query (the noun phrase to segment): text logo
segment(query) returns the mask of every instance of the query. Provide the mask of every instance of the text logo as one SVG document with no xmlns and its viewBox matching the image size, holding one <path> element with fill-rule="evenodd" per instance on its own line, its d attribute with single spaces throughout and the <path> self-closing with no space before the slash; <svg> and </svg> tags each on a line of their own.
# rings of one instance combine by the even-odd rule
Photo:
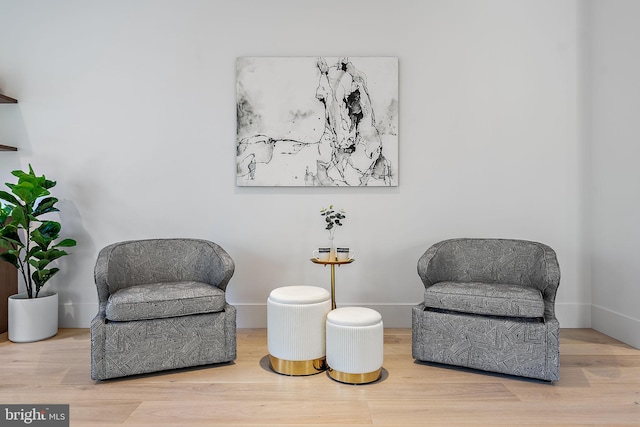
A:
<svg viewBox="0 0 640 427">
<path fill-rule="evenodd" d="M 4 405 L 0 404 L 0 427 L 26 426 L 41 427 L 69 427 L 69 404 L 54 404 L 50 405 L 34 404 L 20 404 Z"/>
</svg>

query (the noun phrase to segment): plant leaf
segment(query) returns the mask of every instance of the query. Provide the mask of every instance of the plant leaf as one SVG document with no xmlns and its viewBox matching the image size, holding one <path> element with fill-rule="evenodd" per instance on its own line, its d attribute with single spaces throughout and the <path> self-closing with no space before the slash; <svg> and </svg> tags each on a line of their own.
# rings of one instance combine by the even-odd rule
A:
<svg viewBox="0 0 640 427">
<path fill-rule="evenodd" d="M 67 255 L 66 251 L 54 249 L 53 248 L 46 251 L 35 251 L 30 257 L 40 260 L 46 260 L 50 262 L 63 256 Z"/>
<path fill-rule="evenodd" d="M 50 194 L 46 189 L 35 184 L 31 182 L 21 180 L 18 184 L 6 184 L 18 198 L 24 201 L 25 203 L 30 205 L 34 203 L 38 198 L 46 196 Z"/>
<path fill-rule="evenodd" d="M 53 247 L 71 247 L 76 246 L 77 242 L 73 239 L 71 239 L 67 238 L 54 245 Z"/>
<path fill-rule="evenodd" d="M 0 229 L 0 241 L 3 242 L 2 247 L 8 248 L 12 248 L 12 246 L 25 247 L 21 240 L 19 235 L 16 230 L 15 226 L 10 225 Z"/>
<path fill-rule="evenodd" d="M 53 212 L 58 212 L 59 210 L 54 206 L 58 201 L 58 199 L 54 197 L 48 197 L 41 199 L 38 205 L 34 210 L 32 214 L 35 218 L 43 214 Z"/>
<path fill-rule="evenodd" d="M 36 292 L 39 292 L 39 289 L 52 277 L 59 271 L 59 268 L 53 268 L 51 269 L 47 269 L 39 270 L 35 271 L 32 275 L 33 280 L 36 285 Z"/>
<path fill-rule="evenodd" d="M 31 240 L 37 244 L 37 246 L 34 246 L 34 249 L 39 250 L 47 250 L 52 241 L 52 239 L 48 236 L 41 233 L 39 229 L 34 229 L 31 234 Z"/>
<path fill-rule="evenodd" d="M 26 228 L 28 227 L 27 222 L 27 215 L 25 211 L 27 209 L 21 205 L 16 205 L 13 209 L 11 213 L 12 220 L 16 223 L 21 225 L 22 227 Z"/>
<path fill-rule="evenodd" d="M 42 260 L 30 259 L 29 262 L 29 264 L 36 268 L 38 270 L 43 270 L 50 262 L 50 261 L 46 259 Z"/>
<path fill-rule="evenodd" d="M 18 258 L 13 254 L 9 252 L 5 252 L 0 254 L 0 259 L 11 264 L 15 267 L 19 269 L 19 267 Z"/>
<path fill-rule="evenodd" d="M 47 239 L 50 241 L 54 240 L 58 235 L 61 229 L 61 225 L 55 221 L 43 221 L 41 225 L 36 230 L 43 235 Z"/>
<path fill-rule="evenodd" d="M 0 199 L 13 205 L 20 205 L 20 203 L 14 196 L 9 193 L 5 191 L 0 190 Z"/>
</svg>

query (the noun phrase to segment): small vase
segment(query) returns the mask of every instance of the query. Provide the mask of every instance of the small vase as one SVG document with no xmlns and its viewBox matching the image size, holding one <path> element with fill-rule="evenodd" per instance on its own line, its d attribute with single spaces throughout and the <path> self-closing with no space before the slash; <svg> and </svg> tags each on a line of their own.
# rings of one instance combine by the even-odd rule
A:
<svg viewBox="0 0 640 427">
<path fill-rule="evenodd" d="M 335 228 L 336 227 L 334 227 L 327 231 L 329 231 L 329 239 L 328 246 L 330 249 L 330 253 L 329 260 L 331 261 L 335 261 L 336 259 L 336 250 L 334 242 Z"/>
</svg>

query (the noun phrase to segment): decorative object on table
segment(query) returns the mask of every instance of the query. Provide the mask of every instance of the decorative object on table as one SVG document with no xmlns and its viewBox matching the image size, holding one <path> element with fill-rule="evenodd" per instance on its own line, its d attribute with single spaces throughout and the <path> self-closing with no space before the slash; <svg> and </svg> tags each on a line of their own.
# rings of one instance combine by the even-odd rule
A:
<svg viewBox="0 0 640 427">
<path fill-rule="evenodd" d="M 398 59 L 394 57 L 241 57 L 236 60 L 237 88 L 237 186 L 398 186 Z"/>
<path fill-rule="evenodd" d="M 425 288 L 424 302 L 412 308 L 412 354 L 416 360 L 442 363 L 518 376 L 554 381 L 559 380 L 559 324 L 554 311 L 555 298 L 560 279 L 560 271 L 555 252 L 550 247 L 540 243 L 520 240 L 496 239 L 451 239 L 434 244 L 419 259 L 417 269 Z"/>
<path fill-rule="evenodd" d="M 276 372 L 286 375 L 310 375 L 320 373 L 326 369 L 325 345 L 326 333 L 326 317 L 331 309 L 331 304 L 329 292 L 323 288 L 311 286 L 285 286 L 273 290 L 267 300 L 267 337 L 271 368 Z"/>
<path fill-rule="evenodd" d="M 186 367 L 233 361 L 236 357 L 236 309 L 226 302 L 226 289 L 235 269 L 235 264 L 227 252 L 217 244 L 204 240 L 175 238 L 126 241 L 110 245 L 101 250 L 97 258 L 94 275 L 99 299 L 99 311 L 91 323 L 91 378 L 98 380 Z"/>
<path fill-rule="evenodd" d="M 325 228 L 329 233 L 330 261 L 335 261 L 336 257 L 335 244 L 334 245 L 335 230 L 339 227 L 343 226 L 342 222 L 346 217 L 344 209 L 342 209 L 339 211 L 334 210 L 333 205 L 330 205 L 329 208 L 322 208 L 320 212 L 325 220 Z"/>
<path fill-rule="evenodd" d="M 351 259 L 355 256 L 355 251 L 347 247 L 339 247 L 337 248 L 336 249 L 336 257 L 337 261 L 341 261 L 342 262 L 347 261 Z"/>
<path fill-rule="evenodd" d="M 58 323 L 58 295 L 52 292 L 40 292 L 45 285 L 60 269 L 56 267 L 51 267 L 51 262 L 69 254 L 61 248 L 76 246 L 76 241 L 68 238 L 57 241 L 62 227 L 58 222 L 40 218 L 47 214 L 59 211 L 55 206 L 59 199 L 52 197 L 49 190 L 55 186 L 57 182 L 46 179 L 45 175 L 37 176 L 29 164 L 29 172 L 16 170 L 11 173 L 18 178 L 17 184 L 6 183 L 12 192 L 0 191 L 0 199 L 4 204 L 0 210 L 0 245 L 7 251 L 0 254 L 0 259 L 15 266 L 20 273 L 26 288 L 26 293 L 10 296 L 8 301 L 9 323 L 8 336 L 11 341 L 20 342 L 31 342 L 51 337 L 57 333 Z"/>
<path fill-rule="evenodd" d="M 331 248 L 329 247 L 321 247 L 318 249 L 313 251 L 312 254 L 314 258 L 320 261 L 329 261 L 331 252 Z"/>
</svg>

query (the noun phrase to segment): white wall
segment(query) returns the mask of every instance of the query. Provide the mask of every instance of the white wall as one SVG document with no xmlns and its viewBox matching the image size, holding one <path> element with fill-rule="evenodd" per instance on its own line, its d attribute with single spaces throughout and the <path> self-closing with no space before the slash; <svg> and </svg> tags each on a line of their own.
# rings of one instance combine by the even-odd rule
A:
<svg viewBox="0 0 640 427">
<path fill-rule="evenodd" d="M 19 99 L 18 106 L 0 106 L 0 141 L 20 147 L 17 153 L 0 153 L 0 180 L 7 182 L 10 170 L 32 163 L 37 171 L 57 180 L 63 230 L 80 243 L 61 263 L 62 272 L 51 282 L 63 302 L 62 326 L 87 326 L 98 307 L 92 269 L 99 249 L 113 242 L 130 239 L 181 236 L 211 239 L 226 248 L 236 262 L 236 272 L 228 289 L 228 299 L 239 308 L 238 326 L 265 326 L 265 299 L 274 287 L 305 283 L 329 288 L 329 270 L 308 262 L 311 250 L 327 241 L 318 210 L 331 203 L 348 211 L 346 225 L 337 231 L 336 242 L 349 244 L 359 252 L 355 263 L 337 270 L 337 304 L 367 305 L 381 309 L 387 327 L 410 327 L 410 307 L 422 300 L 423 287 L 416 273 L 416 261 L 429 245 L 450 237 L 504 237 L 542 241 L 557 250 L 562 272 L 557 311 L 562 327 L 589 327 L 591 299 L 582 236 L 583 183 L 578 101 L 579 59 L 577 1 L 534 0 L 436 1 L 327 0 L 322 2 L 292 0 L 246 1 L 151 0 L 96 2 L 61 0 L 56 2 L 0 0 L 0 90 Z M 238 188 L 235 184 L 235 58 L 239 56 L 304 56 L 398 56 L 400 69 L 399 187 L 392 188 Z"/>
<path fill-rule="evenodd" d="M 640 348 L 640 265 L 638 259 L 640 236 L 640 169 L 637 162 L 640 157 L 640 58 L 640 28 L 637 24 L 640 17 L 640 3 L 632 0 L 592 1 L 587 11 L 589 34 L 589 71 L 588 81 L 590 92 L 588 130 L 590 146 L 590 185 L 591 190 L 589 227 L 592 241 L 591 270 L 593 290 L 592 324 L 595 329 Z"/>
</svg>

